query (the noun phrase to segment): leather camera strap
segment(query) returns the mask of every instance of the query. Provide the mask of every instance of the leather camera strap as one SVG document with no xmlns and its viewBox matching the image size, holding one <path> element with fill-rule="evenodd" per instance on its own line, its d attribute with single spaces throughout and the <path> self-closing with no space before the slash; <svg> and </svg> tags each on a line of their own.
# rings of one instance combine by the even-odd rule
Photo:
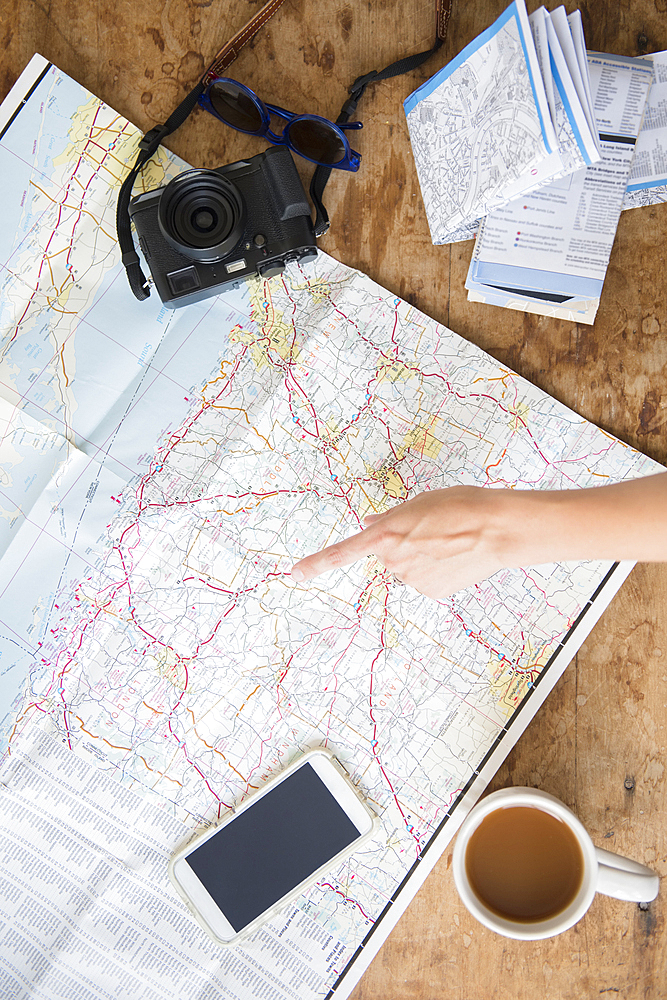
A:
<svg viewBox="0 0 667 1000">
<path fill-rule="evenodd" d="M 229 41 L 219 51 L 203 75 L 201 81 L 206 87 L 212 78 L 223 75 L 223 71 L 235 60 L 241 50 L 254 36 L 257 32 L 270 18 L 282 4 L 285 0 L 269 0 L 245 26 Z"/>
</svg>

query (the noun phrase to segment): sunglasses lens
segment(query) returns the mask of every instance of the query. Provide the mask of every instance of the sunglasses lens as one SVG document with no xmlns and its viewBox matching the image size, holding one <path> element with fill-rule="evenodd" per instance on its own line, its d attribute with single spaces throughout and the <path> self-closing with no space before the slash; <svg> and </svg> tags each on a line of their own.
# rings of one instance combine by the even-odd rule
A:
<svg viewBox="0 0 667 1000">
<path fill-rule="evenodd" d="M 309 119 L 297 119 L 289 125 L 289 138 L 294 150 L 300 154 L 312 160 L 325 165 L 335 165 L 343 160 L 346 154 L 346 149 L 341 137 L 333 127 L 327 123 Z"/>
<path fill-rule="evenodd" d="M 260 110 L 251 98 L 239 87 L 231 82 L 216 81 L 210 88 L 209 95 L 212 106 L 219 117 L 227 124 L 234 128 L 248 132 L 259 132 L 262 128 L 263 124 Z"/>
</svg>

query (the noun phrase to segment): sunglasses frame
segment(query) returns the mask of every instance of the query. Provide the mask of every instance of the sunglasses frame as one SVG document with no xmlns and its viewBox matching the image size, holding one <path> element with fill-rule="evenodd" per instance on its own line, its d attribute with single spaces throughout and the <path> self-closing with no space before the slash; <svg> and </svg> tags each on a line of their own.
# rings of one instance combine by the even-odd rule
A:
<svg viewBox="0 0 667 1000">
<path fill-rule="evenodd" d="M 265 103 L 249 88 L 237 81 L 226 77 L 214 77 L 207 82 L 206 88 L 197 101 L 200 106 L 226 125 L 246 134 L 263 137 L 275 145 L 285 145 L 293 152 L 307 160 L 316 164 L 334 169 L 341 169 L 356 172 L 359 168 L 362 156 L 352 149 L 343 129 L 358 130 L 364 126 L 361 122 L 337 124 L 319 115 L 305 114 L 295 114 L 275 105 Z M 296 122 L 313 121 L 327 126 L 338 136 L 345 150 L 345 156 L 338 162 L 333 164 L 320 161 L 307 156 L 296 148 L 291 141 L 289 135 L 290 129 Z M 218 82 L 234 84 L 253 103 L 261 118 L 261 127 L 256 130 L 245 130 L 226 121 L 215 109 L 210 97 L 210 89 Z M 270 127 L 271 114 L 287 122 L 281 134 L 274 133 Z"/>
</svg>

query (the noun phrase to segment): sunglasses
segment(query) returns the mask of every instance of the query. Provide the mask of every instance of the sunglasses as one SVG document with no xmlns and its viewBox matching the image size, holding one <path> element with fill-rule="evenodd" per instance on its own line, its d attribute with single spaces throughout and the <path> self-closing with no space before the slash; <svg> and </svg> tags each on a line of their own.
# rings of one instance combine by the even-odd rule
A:
<svg viewBox="0 0 667 1000">
<path fill-rule="evenodd" d="M 198 100 L 200 106 L 226 124 L 239 131 L 263 137 L 273 144 L 285 145 L 295 153 L 319 165 L 357 172 L 361 159 L 360 154 L 352 150 L 343 130 L 356 130 L 363 127 L 361 122 L 336 124 L 320 116 L 305 114 L 297 115 L 275 105 L 263 103 L 251 89 L 229 78 L 218 77 L 211 80 Z M 274 133 L 271 129 L 271 115 L 287 122 L 279 134 Z"/>
</svg>

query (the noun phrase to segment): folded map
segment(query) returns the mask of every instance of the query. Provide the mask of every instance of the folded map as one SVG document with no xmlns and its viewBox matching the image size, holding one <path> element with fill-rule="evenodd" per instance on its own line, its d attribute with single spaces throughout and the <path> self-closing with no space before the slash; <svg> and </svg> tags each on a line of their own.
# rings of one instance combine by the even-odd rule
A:
<svg viewBox="0 0 667 1000">
<path fill-rule="evenodd" d="M 589 58 L 594 106 L 603 156 L 601 161 L 558 180 L 487 215 L 481 224 L 466 283 L 471 300 L 592 324 L 596 314 L 626 190 L 653 69 L 651 61 L 590 52 Z"/>
<path fill-rule="evenodd" d="M 498 20 L 405 101 L 404 105 L 415 161 L 433 242 L 437 244 L 468 238 L 476 231 L 480 217 L 535 189 L 599 160 L 601 155 L 594 124 L 580 15 L 567 16 L 563 7 L 550 14 L 542 7 L 528 18 L 523 0 L 515 0 Z"/>
</svg>

